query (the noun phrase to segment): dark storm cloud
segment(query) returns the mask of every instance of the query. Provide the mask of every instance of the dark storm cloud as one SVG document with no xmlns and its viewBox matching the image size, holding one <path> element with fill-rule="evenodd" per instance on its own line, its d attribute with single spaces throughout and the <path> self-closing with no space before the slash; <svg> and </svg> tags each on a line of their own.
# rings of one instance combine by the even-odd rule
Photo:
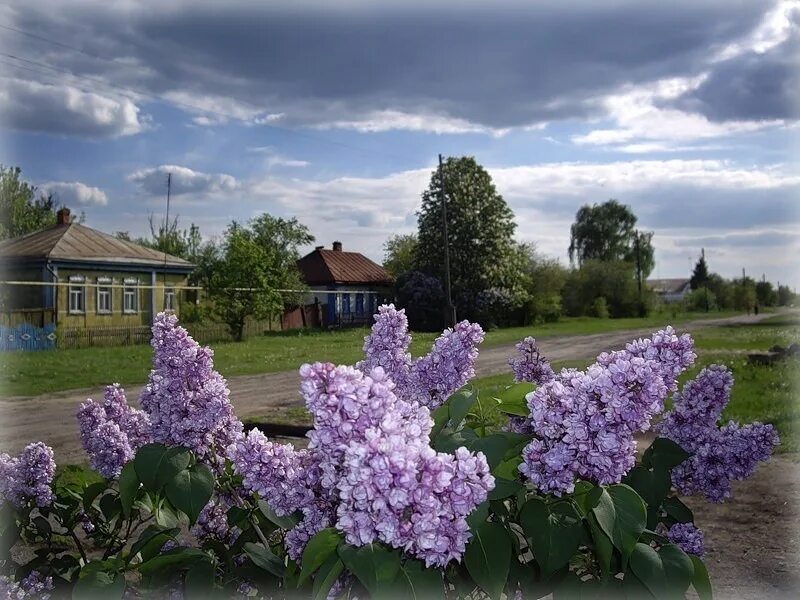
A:
<svg viewBox="0 0 800 600">
<path fill-rule="evenodd" d="M 381 9 L 356 4 L 345 10 L 319 5 L 288 9 L 245 3 L 187 4 L 176 8 L 93 2 L 64 6 L 60 3 L 33 2 L 15 7 L 14 26 L 82 48 L 83 54 L 4 32 L 7 45 L 26 55 L 78 74 L 103 77 L 117 85 L 134 86 L 154 94 L 179 94 L 187 102 L 201 104 L 228 97 L 255 111 L 286 114 L 285 123 L 318 124 L 359 119 L 373 111 L 390 110 L 413 114 L 442 115 L 493 128 L 518 126 L 540 121 L 600 115 L 600 97 L 625 84 L 635 84 L 666 77 L 696 74 L 712 52 L 756 27 L 768 5 L 744 0 L 663 2 L 580 2 L 555 6 L 548 4 L 453 3 L 436 7 L 417 4 Z"/>
<path fill-rule="evenodd" d="M 796 29 L 787 40 L 763 53 L 749 52 L 725 61 L 714 67 L 709 76 L 698 88 L 676 100 L 675 105 L 681 109 L 700 113 L 713 121 L 748 120 L 797 119 L 800 115 L 800 35 Z"/>
</svg>

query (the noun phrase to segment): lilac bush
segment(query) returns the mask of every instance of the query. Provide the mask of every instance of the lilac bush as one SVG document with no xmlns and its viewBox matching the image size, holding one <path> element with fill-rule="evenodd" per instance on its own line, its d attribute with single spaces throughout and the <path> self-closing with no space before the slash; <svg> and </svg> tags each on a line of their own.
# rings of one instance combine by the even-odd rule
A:
<svg viewBox="0 0 800 600">
<path fill-rule="evenodd" d="M 365 358 L 353 367 L 320 362 L 300 367 L 300 392 L 314 421 L 305 450 L 271 440 L 256 428 L 246 433 L 233 411 L 226 382 L 213 367 L 213 353 L 195 342 L 172 315 L 158 314 L 153 327 L 154 364 L 138 410 L 129 405 L 120 385 L 108 386 L 102 402 L 86 400 L 77 411 L 81 437 L 93 468 L 106 480 L 53 487 L 53 451 L 41 443 L 30 444 L 17 457 L 0 456 L 0 597 L 181 597 L 191 589 L 229 597 L 376 597 L 516 597 L 582 594 L 612 596 L 684 594 L 691 584 L 703 600 L 708 599 L 703 537 L 689 508 L 669 488 L 719 501 L 729 495 L 731 481 L 746 478 L 770 455 L 779 441 L 772 425 L 719 423 L 734 381 L 723 367 L 710 366 L 676 393 L 678 377 L 696 360 L 692 339 L 669 328 L 602 355 L 587 369 L 554 371 L 532 337 L 521 341 L 510 363 L 517 384 L 488 402 L 466 386 L 473 377 L 482 327 L 465 321 L 443 332 L 427 355 L 414 360 L 405 312 L 382 306 L 364 346 Z M 636 435 L 649 429 L 673 392 L 673 408 L 655 428 L 659 435 L 637 461 Z M 36 548 L 36 557 L 25 565 L 10 557 L 8 541 Z M 492 419 L 491 405 L 513 417 L 503 432 Z M 652 571 L 654 552 L 670 567 L 666 574 Z"/>
</svg>

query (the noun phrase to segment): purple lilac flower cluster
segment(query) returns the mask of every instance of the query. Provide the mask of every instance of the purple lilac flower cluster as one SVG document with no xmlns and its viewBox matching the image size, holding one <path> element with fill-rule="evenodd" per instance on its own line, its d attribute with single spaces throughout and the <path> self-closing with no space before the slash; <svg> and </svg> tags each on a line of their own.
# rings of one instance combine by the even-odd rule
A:
<svg viewBox="0 0 800 600">
<path fill-rule="evenodd" d="M 712 365 L 701 371 L 695 379 L 687 382 L 681 392 L 674 395 L 674 407 L 655 428 L 659 434 L 676 442 L 693 456 L 672 470 L 673 484 L 680 493 L 686 495 L 703 494 L 709 501 L 720 502 L 731 496 L 731 481 L 747 479 L 754 472 L 760 462 L 768 460 L 780 439 L 772 425 L 756 422 L 743 426 L 731 421 L 720 428 L 717 424 L 725 407 L 729 401 L 734 378 L 726 366 Z"/>
<path fill-rule="evenodd" d="M 475 375 L 474 364 L 478 354 L 477 345 L 483 341 L 484 333 L 480 325 L 463 321 L 451 329 L 447 329 L 437 338 L 430 353 L 423 357 L 412 360 L 409 348 L 411 341 L 404 309 L 396 310 L 393 304 L 380 306 L 370 335 L 365 338 L 365 359 L 357 364 L 356 368 L 368 374 L 376 367 L 381 367 L 396 386 L 394 393 L 408 401 L 414 401 L 433 410 L 447 400 L 449 396 L 468 382 Z"/>
<path fill-rule="evenodd" d="M 320 530 L 333 524 L 345 534 L 347 542 L 358 546 L 377 541 L 401 548 L 433 565 L 442 566 L 462 556 L 469 534 L 466 517 L 495 486 L 484 455 L 461 448 L 453 456 L 432 450 L 429 437 L 433 423 L 428 409 L 396 395 L 394 383 L 380 366 L 366 374 L 355 368 L 318 363 L 301 367 L 301 389 L 314 420 L 307 450 L 299 451 L 270 442 L 256 430 L 229 448 L 229 454 L 246 487 L 267 499 L 279 515 L 301 510 L 304 518 L 286 537 L 290 555 L 298 559 L 308 539 Z"/>
<path fill-rule="evenodd" d="M 704 555 L 704 533 L 692 523 L 676 523 L 670 527 L 666 534 L 670 542 L 680 547 L 684 552 L 701 557 Z"/>
<path fill-rule="evenodd" d="M 526 382 L 542 385 L 555 378 L 555 374 L 548 360 L 542 355 L 534 338 L 529 336 L 524 339 L 516 345 L 517 355 L 509 359 L 508 363 L 514 374 L 515 383 Z M 516 433 L 527 434 L 533 433 L 533 428 L 529 417 L 511 416 L 504 430 Z"/>
<path fill-rule="evenodd" d="M 150 422 L 148 417 L 143 411 L 132 408 L 128 405 L 124 391 L 117 383 L 106 387 L 102 405 L 90 399 L 80 405 L 77 415 L 82 443 L 89 457 L 92 468 L 105 477 L 116 478 L 120 473 L 125 463 L 132 459 L 139 448 L 150 441 Z"/>
<path fill-rule="evenodd" d="M 517 356 L 510 358 L 508 362 L 514 374 L 515 382 L 528 382 L 541 385 L 555 378 L 555 374 L 548 360 L 542 355 L 535 338 L 529 336 L 525 338 L 520 342 L 516 344 Z"/>
<path fill-rule="evenodd" d="M 558 494 L 572 491 L 577 477 L 603 484 L 617 483 L 634 466 L 636 446 L 633 434 L 647 429 L 653 416 L 663 411 L 663 403 L 669 392 L 674 390 L 677 375 L 693 363 L 696 356 L 693 351 L 693 342 L 688 335 L 678 337 L 670 327 L 655 334 L 649 339 L 632 342 L 624 350 L 601 354 L 595 363 L 584 372 L 566 369 L 527 396 L 532 430 L 537 437 L 523 451 L 523 462 L 519 468 L 540 491 Z"/>
<path fill-rule="evenodd" d="M 229 398 L 229 391 L 225 380 L 213 367 L 213 350 L 201 346 L 190 337 L 185 329 L 177 325 L 177 316 L 160 312 L 155 319 L 151 344 L 154 349 L 154 367 L 140 399 L 141 406 L 149 415 L 153 440 L 167 444 L 184 446 L 194 451 L 199 458 L 209 460 L 214 459 L 215 451 L 222 451 L 242 433 L 242 423 L 235 417 Z"/>
<path fill-rule="evenodd" d="M 5 453 L 0 454 L 0 499 L 7 501 L 18 507 L 24 507 L 28 501 L 32 501 L 39 507 L 49 506 L 53 501 L 52 483 L 55 475 L 55 465 L 52 448 L 41 442 L 35 442 L 26 446 L 18 457 L 12 457 Z"/>
<path fill-rule="evenodd" d="M 53 578 L 50 576 L 44 578 L 39 571 L 33 570 L 26 578 L 19 582 L 14 582 L 7 577 L 0 575 L 0 600 L 24 600 L 30 598 L 35 598 L 39 600 L 49 600 L 51 596 L 48 592 L 54 590 Z"/>
<path fill-rule="evenodd" d="M 217 540 L 227 544 L 233 544 L 242 531 L 237 527 L 231 527 L 227 518 L 228 511 L 235 503 L 227 494 L 216 494 L 209 502 L 200 513 L 196 522 L 191 531 L 194 536 L 200 541 Z"/>
</svg>

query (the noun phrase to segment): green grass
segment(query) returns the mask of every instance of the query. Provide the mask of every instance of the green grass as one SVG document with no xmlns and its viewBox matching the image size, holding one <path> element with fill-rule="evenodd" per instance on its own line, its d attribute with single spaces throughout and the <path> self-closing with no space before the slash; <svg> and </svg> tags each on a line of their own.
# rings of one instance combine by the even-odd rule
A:
<svg viewBox="0 0 800 600">
<path fill-rule="evenodd" d="M 145 382 L 151 365 L 152 352 L 149 345 L 120 347 L 75 349 L 43 352 L 25 352 L 5 353 L 1 356 L 3 377 L 0 383 L 0 395 L 5 396 L 33 395 L 105 385 L 114 382 L 125 385 Z M 241 343 L 213 343 L 216 367 L 225 377 L 294 370 L 302 363 L 321 360 L 344 364 L 353 364 L 362 357 L 363 338 L 369 330 L 361 328 L 339 331 L 308 330 L 268 334 L 251 338 Z M 633 329 L 660 327 L 668 323 L 677 324 L 700 318 L 730 316 L 734 313 L 684 313 L 677 315 L 658 314 L 643 319 L 633 318 L 618 319 L 566 318 L 556 323 L 494 330 L 487 333 L 483 347 L 514 343 L 529 335 L 542 338 L 559 335 L 581 335 Z M 421 333 L 413 335 L 412 353 L 419 355 L 426 352 L 437 335 L 430 333 Z"/>
</svg>

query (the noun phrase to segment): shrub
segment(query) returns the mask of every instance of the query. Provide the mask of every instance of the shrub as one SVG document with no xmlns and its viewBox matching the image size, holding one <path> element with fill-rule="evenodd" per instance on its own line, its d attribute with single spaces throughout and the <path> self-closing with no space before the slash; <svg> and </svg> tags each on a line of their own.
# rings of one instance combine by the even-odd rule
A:
<svg viewBox="0 0 800 600">
<path fill-rule="evenodd" d="M 708 367 L 674 396 L 673 407 L 656 429 L 659 435 L 636 463 L 635 433 L 649 429 L 681 373 L 695 361 L 692 339 L 668 328 L 600 357 L 588 370 L 555 373 L 530 337 L 518 345 L 519 355 L 510 362 L 517 382 L 494 398 L 482 398 L 465 384 L 472 378 L 483 329 L 465 321 L 440 335 L 428 355 L 412 360 L 406 315 L 390 306 L 382 306 L 365 344 L 365 358 L 353 367 L 319 363 L 300 367 L 301 391 L 314 421 L 307 450 L 270 441 L 257 429 L 245 434 L 231 407 L 224 379 L 213 368 L 211 351 L 196 344 L 170 315 L 159 314 L 153 327 L 154 367 L 138 411 L 128 406 L 121 388 L 111 385 L 102 403 L 87 401 L 80 409 L 82 440 L 92 463 L 106 478 L 72 478 L 55 486 L 53 452 L 41 442 L 28 445 L 18 457 L 0 456 L 0 591 L 5 597 L 25 598 L 49 593 L 76 598 L 171 597 L 423 597 L 641 596 L 682 597 L 691 585 L 703 599 L 712 597 L 701 532 L 694 524 L 692 512 L 669 488 L 719 501 L 729 498 L 731 481 L 748 477 L 779 441 L 771 425 L 717 425 L 734 383 L 724 367 Z M 505 431 L 493 429 L 489 405 L 511 417 Z"/>
</svg>

